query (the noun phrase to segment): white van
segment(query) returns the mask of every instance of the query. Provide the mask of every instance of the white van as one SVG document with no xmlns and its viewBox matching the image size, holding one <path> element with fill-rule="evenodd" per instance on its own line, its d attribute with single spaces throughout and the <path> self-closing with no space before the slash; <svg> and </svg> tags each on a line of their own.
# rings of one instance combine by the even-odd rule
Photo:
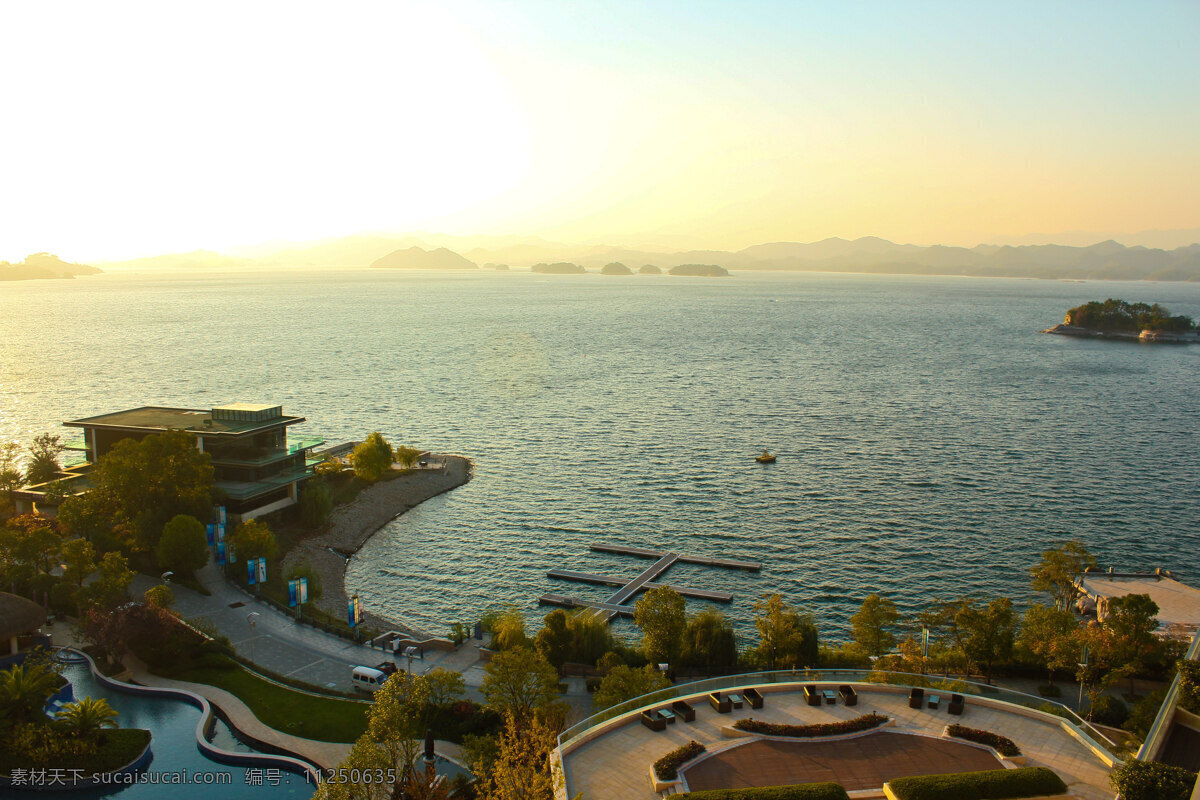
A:
<svg viewBox="0 0 1200 800">
<path fill-rule="evenodd" d="M 388 676 L 380 670 L 374 668 L 363 666 L 355 666 L 352 672 L 352 682 L 356 689 L 369 692 L 373 692 L 377 690 L 382 686 Z"/>
</svg>

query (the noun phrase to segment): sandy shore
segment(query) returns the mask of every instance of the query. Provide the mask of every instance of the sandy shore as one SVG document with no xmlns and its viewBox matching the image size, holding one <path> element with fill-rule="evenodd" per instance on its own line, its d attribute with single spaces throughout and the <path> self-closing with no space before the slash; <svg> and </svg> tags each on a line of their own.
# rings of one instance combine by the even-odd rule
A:
<svg viewBox="0 0 1200 800">
<path fill-rule="evenodd" d="M 333 615 L 343 617 L 347 614 L 348 597 L 345 588 L 345 575 L 349 556 L 357 552 L 370 537 L 389 522 L 422 502 L 468 482 L 472 474 L 472 464 L 469 459 L 459 456 L 435 455 L 429 460 L 445 462 L 442 469 L 415 470 L 392 480 L 376 484 L 364 490 L 353 502 L 335 509 L 326 528 L 322 533 L 306 539 L 287 555 L 283 565 L 285 572 L 295 563 L 308 559 L 320 576 L 323 592 L 317 606 Z M 424 638 L 433 635 L 414 629 L 380 614 L 377 609 L 366 609 L 366 625 L 386 630 L 395 630 Z"/>
</svg>

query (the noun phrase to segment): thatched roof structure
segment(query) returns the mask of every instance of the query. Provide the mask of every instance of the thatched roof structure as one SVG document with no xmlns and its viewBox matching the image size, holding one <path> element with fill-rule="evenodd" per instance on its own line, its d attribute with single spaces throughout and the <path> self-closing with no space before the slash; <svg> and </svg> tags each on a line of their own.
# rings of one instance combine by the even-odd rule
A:
<svg viewBox="0 0 1200 800">
<path fill-rule="evenodd" d="M 13 637 L 33 632 L 45 622 L 46 614 L 42 607 L 36 603 L 22 597 L 10 593 L 0 592 L 0 640 L 9 639 Z"/>
</svg>

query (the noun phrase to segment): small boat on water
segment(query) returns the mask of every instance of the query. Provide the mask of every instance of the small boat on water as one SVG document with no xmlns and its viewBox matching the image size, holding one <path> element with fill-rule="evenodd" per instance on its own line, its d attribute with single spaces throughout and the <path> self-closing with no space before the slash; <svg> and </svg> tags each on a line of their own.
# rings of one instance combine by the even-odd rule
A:
<svg viewBox="0 0 1200 800">
<path fill-rule="evenodd" d="M 765 449 L 761 455 L 755 457 L 755 461 L 762 464 L 768 464 L 776 462 L 776 456 L 771 454 Z"/>
</svg>

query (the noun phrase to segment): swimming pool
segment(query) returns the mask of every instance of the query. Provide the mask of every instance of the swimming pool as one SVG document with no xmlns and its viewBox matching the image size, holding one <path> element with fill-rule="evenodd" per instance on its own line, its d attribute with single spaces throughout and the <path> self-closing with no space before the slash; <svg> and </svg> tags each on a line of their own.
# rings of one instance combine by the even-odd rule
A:
<svg viewBox="0 0 1200 800">
<path fill-rule="evenodd" d="M 223 800 L 303 800 L 314 795 L 315 786 L 307 776 L 283 769 L 288 764 L 284 758 L 262 756 L 244 745 L 231 746 L 232 735 L 223 724 L 215 747 L 205 741 L 206 755 L 197 739 L 197 728 L 204 712 L 181 695 L 169 691 L 139 688 L 128 690 L 109 685 L 93 675 L 90 663 L 65 663 L 62 674 L 72 685 L 76 700 L 88 696 L 106 699 L 118 713 L 117 723 L 124 728 L 142 728 L 150 730 L 152 759 L 146 767 L 127 778 L 138 782 L 104 785 L 70 792 L 70 798 L 118 797 L 122 800 L 208 800 L 218 796 Z M 3 796 L 15 800 L 46 799 L 46 792 L 14 787 L 4 789 Z"/>
</svg>

